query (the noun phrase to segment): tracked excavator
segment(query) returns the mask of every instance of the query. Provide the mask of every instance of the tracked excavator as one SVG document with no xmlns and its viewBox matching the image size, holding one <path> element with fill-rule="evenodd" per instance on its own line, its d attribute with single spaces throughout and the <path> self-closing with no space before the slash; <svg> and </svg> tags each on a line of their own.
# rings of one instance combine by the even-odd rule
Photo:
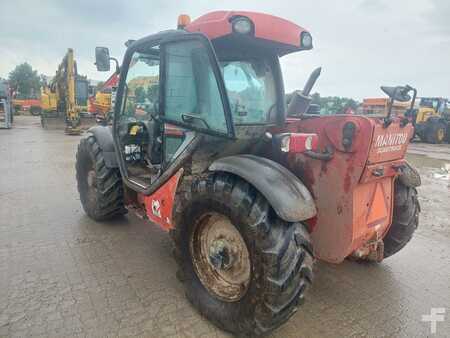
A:
<svg viewBox="0 0 450 338">
<path fill-rule="evenodd" d="M 66 134 L 71 134 L 75 135 L 80 134 L 82 130 L 95 124 L 95 118 L 87 112 L 88 98 L 88 81 L 86 76 L 82 76 L 78 74 L 76 61 L 75 61 L 73 49 L 69 48 L 57 70 L 55 75 L 48 85 L 43 86 L 41 93 L 41 123 L 44 129 L 64 129 Z"/>
</svg>

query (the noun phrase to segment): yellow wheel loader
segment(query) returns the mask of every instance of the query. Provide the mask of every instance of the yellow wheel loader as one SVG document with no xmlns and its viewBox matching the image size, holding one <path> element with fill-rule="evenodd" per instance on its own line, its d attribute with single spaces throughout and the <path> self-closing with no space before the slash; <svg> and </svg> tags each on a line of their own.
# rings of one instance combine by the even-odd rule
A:
<svg viewBox="0 0 450 338">
<path fill-rule="evenodd" d="M 423 141 L 429 143 L 437 144 L 449 141 L 450 133 L 450 120 L 449 103 L 448 99 L 432 97 L 427 97 L 420 100 L 419 107 L 415 112 L 413 119 L 415 127 L 415 134 Z"/>
</svg>

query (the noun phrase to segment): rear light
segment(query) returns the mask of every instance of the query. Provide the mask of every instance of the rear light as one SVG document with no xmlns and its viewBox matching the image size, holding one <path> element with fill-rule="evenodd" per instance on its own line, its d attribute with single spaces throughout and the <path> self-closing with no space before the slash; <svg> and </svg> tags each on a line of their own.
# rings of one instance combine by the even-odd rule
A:
<svg viewBox="0 0 450 338">
<path fill-rule="evenodd" d="M 285 134 L 278 135 L 279 140 L 280 144 L 280 151 L 288 153 L 302 153 L 306 151 L 313 151 L 317 149 L 318 145 L 318 135 L 310 133 L 287 133 Z"/>
</svg>

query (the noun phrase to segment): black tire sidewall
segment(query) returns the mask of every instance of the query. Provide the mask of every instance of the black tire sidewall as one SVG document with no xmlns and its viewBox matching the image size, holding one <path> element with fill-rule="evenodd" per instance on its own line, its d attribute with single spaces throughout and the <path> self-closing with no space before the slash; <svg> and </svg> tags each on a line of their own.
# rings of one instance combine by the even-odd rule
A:
<svg viewBox="0 0 450 338">
<path fill-rule="evenodd" d="M 93 170 L 95 170 L 95 156 L 90 148 L 88 138 L 81 140 L 78 153 L 77 154 L 77 178 L 81 202 L 86 213 L 92 217 L 95 216 L 95 207 L 98 202 L 98 197 L 96 193 L 95 197 L 95 201 L 89 201 L 88 199 L 89 189 L 87 179 L 89 170 L 89 166 Z"/>
<path fill-rule="evenodd" d="M 447 134 L 447 128 L 445 124 L 440 121 L 432 121 L 427 132 L 428 137 L 427 138 L 428 143 L 439 144 L 445 141 L 447 137 L 446 132 Z M 441 140 L 438 139 L 438 132 L 441 128 L 444 132 L 444 138 Z"/>
<path fill-rule="evenodd" d="M 417 193 L 415 188 L 406 186 L 398 180 L 395 183 L 394 208 L 393 217 L 391 226 L 383 240 L 384 242 L 385 258 L 389 257 L 395 254 L 406 246 L 413 236 L 414 233 L 418 226 L 418 214 L 420 211 L 420 207 L 417 198 Z"/>
</svg>

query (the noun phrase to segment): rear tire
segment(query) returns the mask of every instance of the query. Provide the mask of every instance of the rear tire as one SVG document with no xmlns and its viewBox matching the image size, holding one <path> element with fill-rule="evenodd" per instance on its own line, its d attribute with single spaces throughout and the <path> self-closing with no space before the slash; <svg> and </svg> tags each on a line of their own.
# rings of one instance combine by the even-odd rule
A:
<svg viewBox="0 0 450 338">
<path fill-rule="evenodd" d="M 384 258 L 391 256 L 401 250 L 411 239 L 418 226 L 419 219 L 420 207 L 417 197 L 417 192 L 415 188 L 409 187 L 397 180 L 395 183 L 393 219 L 391 227 L 383 240 L 384 244 Z"/>
<path fill-rule="evenodd" d="M 128 213 L 124 206 L 124 195 L 122 182 L 119 170 L 116 168 L 110 168 L 106 167 L 104 159 L 103 152 L 98 145 L 94 136 L 90 134 L 88 137 L 81 140 L 78 149 L 76 157 L 76 175 L 80 199 L 84 210 L 88 216 L 97 221 L 101 221 L 113 218 Z"/>
<path fill-rule="evenodd" d="M 303 224 L 285 222 L 278 217 L 263 196 L 251 185 L 235 176 L 224 174 L 214 174 L 193 184 L 192 194 L 187 195 L 186 202 L 177 216 L 182 222 L 177 221 L 177 228 L 172 232 L 177 260 L 180 266 L 187 298 L 199 312 L 220 328 L 235 334 L 250 336 L 258 335 L 272 331 L 288 320 L 304 300 L 305 291 L 312 281 L 313 252 L 308 232 Z M 248 277 L 248 284 L 242 284 L 246 289 L 238 299 L 224 299 L 213 292 L 215 285 L 205 285 L 200 271 L 198 260 L 193 261 L 193 257 L 198 257 L 192 244 L 199 228 L 200 221 L 210 212 L 227 218 L 231 224 L 240 234 L 246 246 L 250 260 L 250 273 Z M 204 262 L 212 266 L 215 256 L 210 256 Z M 213 266 L 216 272 L 222 267 Z"/>
</svg>

